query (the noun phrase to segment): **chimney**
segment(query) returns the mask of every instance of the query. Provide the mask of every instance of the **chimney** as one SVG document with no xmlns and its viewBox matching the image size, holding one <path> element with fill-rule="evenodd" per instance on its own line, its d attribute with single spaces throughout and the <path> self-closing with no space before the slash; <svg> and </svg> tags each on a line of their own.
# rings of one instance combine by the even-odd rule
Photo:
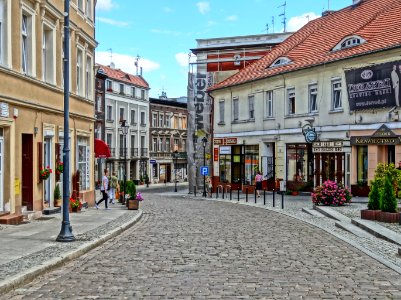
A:
<svg viewBox="0 0 401 300">
<path fill-rule="evenodd" d="M 322 17 L 325 17 L 333 13 L 335 11 L 331 10 L 326 10 L 322 12 Z"/>
<path fill-rule="evenodd" d="M 353 0 L 353 4 L 351 5 L 355 6 L 361 3 L 363 0 Z"/>
<path fill-rule="evenodd" d="M 115 69 L 115 65 L 112 61 L 110 64 L 110 68 Z"/>
<path fill-rule="evenodd" d="M 140 68 L 140 76 L 142 76 L 142 70 L 143 70 L 141 66 Z"/>
</svg>

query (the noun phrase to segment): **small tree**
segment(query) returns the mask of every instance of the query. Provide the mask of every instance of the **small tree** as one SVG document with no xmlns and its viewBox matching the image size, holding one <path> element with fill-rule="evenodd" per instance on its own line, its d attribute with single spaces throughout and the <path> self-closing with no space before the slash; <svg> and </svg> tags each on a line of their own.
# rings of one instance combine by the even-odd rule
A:
<svg viewBox="0 0 401 300">
<path fill-rule="evenodd" d="M 380 190 L 379 185 L 377 181 L 371 181 L 371 189 L 369 195 L 368 209 L 371 210 L 380 210 L 381 204 L 380 199 L 381 195 L 380 194 Z"/>
<path fill-rule="evenodd" d="M 397 211 L 397 202 L 392 182 L 392 178 L 388 175 L 387 175 L 384 182 L 384 186 L 381 192 L 380 203 L 381 201 L 381 209 L 383 212 L 387 212 L 396 213 Z"/>
<path fill-rule="evenodd" d="M 61 199 L 61 195 L 60 191 L 59 184 L 56 184 L 54 191 L 54 200 L 56 200 Z"/>
</svg>

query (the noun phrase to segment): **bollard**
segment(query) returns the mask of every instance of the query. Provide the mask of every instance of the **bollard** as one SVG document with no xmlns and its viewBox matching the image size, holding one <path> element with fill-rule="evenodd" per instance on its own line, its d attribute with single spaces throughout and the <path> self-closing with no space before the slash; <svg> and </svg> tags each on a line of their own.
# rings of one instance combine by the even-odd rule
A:
<svg viewBox="0 0 401 300">
<path fill-rule="evenodd" d="M 246 188 L 246 202 L 248 202 L 248 188 Z"/>
<path fill-rule="evenodd" d="M 230 200 L 232 200 L 232 189 L 230 187 Z"/>
<path fill-rule="evenodd" d="M 224 201 L 225 197 L 225 190 L 226 189 L 222 188 L 222 198 Z"/>
<path fill-rule="evenodd" d="M 216 199 L 218 199 L 219 194 L 219 190 L 217 185 L 216 192 Z"/>
<path fill-rule="evenodd" d="M 264 201 L 264 205 L 266 205 L 266 189 L 264 189 L 263 192 Z"/>
<path fill-rule="evenodd" d="M 257 195 L 256 197 L 257 193 L 256 189 L 255 187 L 254 193 L 254 197 L 255 205 L 257 202 Z"/>
<path fill-rule="evenodd" d="M 282 202 L 282 207 L 280 208 L 284 209 L 284 192 L 282 192 L 282 200 L 281 198 Z"/>
<path fill-rule="evenodd" d="M 196 184 L 194 187 L 194 194 L 196 198 Z"/>
<path fill-rule="evenodd" d="M 240 188 L 239 187 L 237 191 L 238 193 L 238 203 L 240 200 L 239 196 L 240 192 Z"/>
<path fill-rule="evenodd" d="M 273 202 L 272 206 L 275 207 L 275 189 L 273 189 Z"/>
</svg>

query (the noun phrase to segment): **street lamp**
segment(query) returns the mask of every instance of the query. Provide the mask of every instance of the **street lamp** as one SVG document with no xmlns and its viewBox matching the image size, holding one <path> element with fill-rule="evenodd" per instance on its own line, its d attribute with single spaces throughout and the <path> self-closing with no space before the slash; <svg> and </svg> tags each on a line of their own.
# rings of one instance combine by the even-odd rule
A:
<svg viewBox="0 0 401 300">
<path fill-rule="evenodd" d="M 202 140 L 203 146 L 203 166 L 206 166 L 206 162 L 205 158 L 206 154 L 205 152 L 207 141 L 206 135 L 205 138 L 204 136 Z M 205 173 L 203 173 L 203 197 L 206 197 L 206 188 Z"/>
<path fill-rule="evenodd" d="M 178 150 L 175 150 L 174 153 L 174 164 L 175 180 L 175 190 L 173 191 L 177 192 L 177 166 L 178 154 Z"/>
<path fill-rule="evenodd" d="M 127 137 L 129 126 L 126 125 L 126 120 L 121 120 L 121 127 L 122 133 L 124 136 L 124 144 L 125 144 L 123 149 L 124 153 L 124 192 L 123 203 L 121 204 L 125 204 L 126 200 L 126 186 L 127 168 Z M 127 203 L 128 205 L 128 202 Z"/>
</svg>

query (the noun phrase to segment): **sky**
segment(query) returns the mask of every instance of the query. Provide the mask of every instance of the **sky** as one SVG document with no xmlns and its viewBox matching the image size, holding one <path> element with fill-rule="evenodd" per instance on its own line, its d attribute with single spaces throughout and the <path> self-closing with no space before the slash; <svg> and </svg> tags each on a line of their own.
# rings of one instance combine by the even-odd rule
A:
<svg viewBox="0 0 401 300">
<path fill-rule="evenodd" d="M 145 1 L 127 0 L 97 0 L 95 26 L 96 24 L 96 39 L 99 43 L 96 52 L 96 62 L 108 66 L 112 60 L 116 67 L 130 74 L 137 74 L 134 60 L 138 59 L 138 64 L 142 69 L 142 75 L 149 84 L 150 88 L 150 97 L 158 98 L 164 90 L 168 97 L 174 98 L 187 95 L 187 75 L 189 68 L 189 50 L 197 47 L 196 39 L 202 39 L 271 33 L 285 31 L 282 22 L 284 9 L 282 5 L 286 2 L 286 31 L 295 31 L 305 25 L 308 21 L 320 17 L 323 10 L 338 10 L 352 4 L 352 0 L 212 0 L 149 0 Z"/>
</svg>

